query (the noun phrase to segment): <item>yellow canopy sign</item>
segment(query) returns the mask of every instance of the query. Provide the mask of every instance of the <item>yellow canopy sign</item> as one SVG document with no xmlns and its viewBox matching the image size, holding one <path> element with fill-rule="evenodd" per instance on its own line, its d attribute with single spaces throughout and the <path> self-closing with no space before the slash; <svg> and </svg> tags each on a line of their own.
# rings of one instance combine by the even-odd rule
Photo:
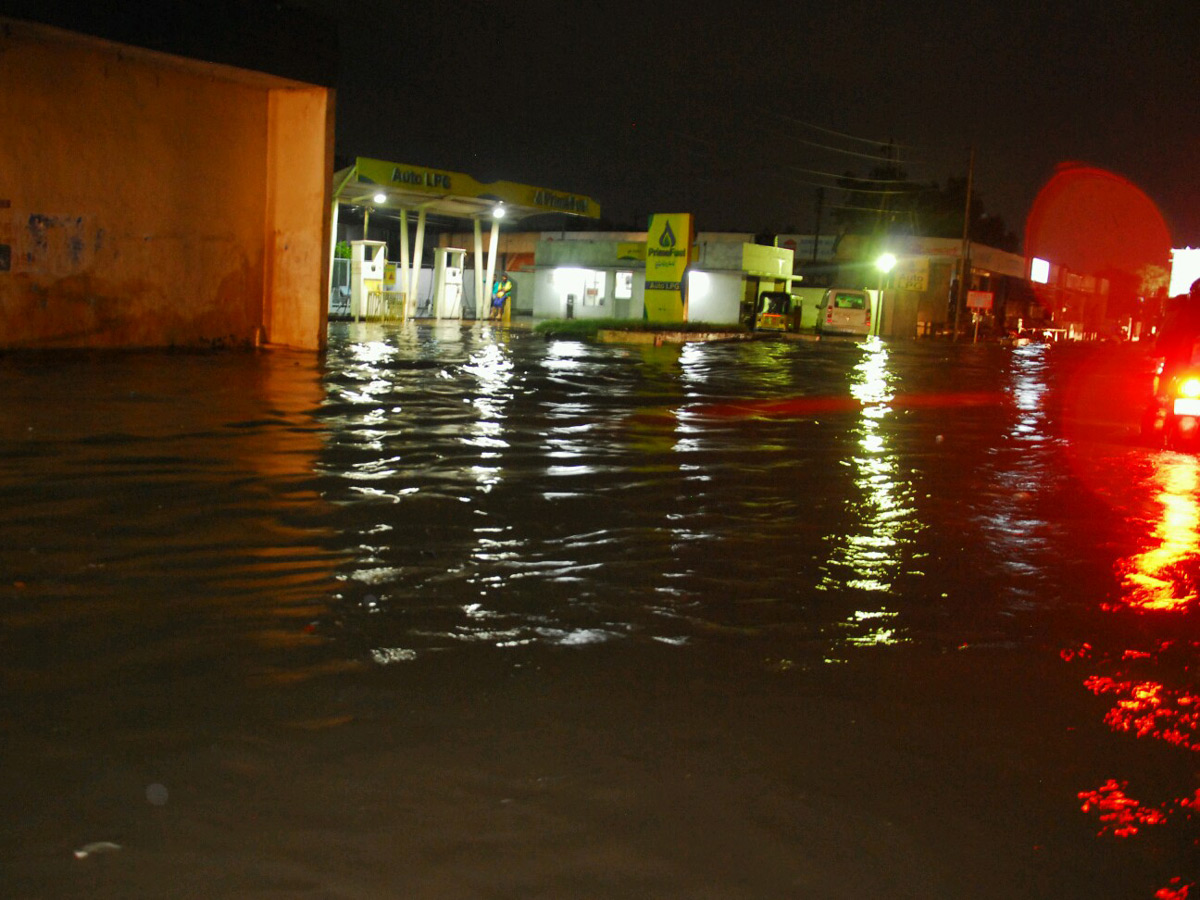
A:
<svg viewBox="0 0 1200 900">
<path fill-rule="evenodd" d="M 587 196 L 505 181 L 482 183 L 465 174 L 438 169 L 359 157 L 356 161 L 355 174 L 357 183 L 381 188 L 398 200 L 405 197 L 415 204 L 425 200 L 475 200 L 502 203 L 521 210 L 526 214 L 541 212 L 565 213 L 594 219 L 600 217 L 600 205 Z"/>
<path fill-rule="evenodd" d="M 651 216 L 646 245 L 646 267 L 644 299 L 646 316 L 649 321 L 675 322 L 687 321 L 687 310 L 684 278 L 690 257 L 690 251 L 693 241 L 693 219 L 691 214 L 655 214 Z"/>
</svg>

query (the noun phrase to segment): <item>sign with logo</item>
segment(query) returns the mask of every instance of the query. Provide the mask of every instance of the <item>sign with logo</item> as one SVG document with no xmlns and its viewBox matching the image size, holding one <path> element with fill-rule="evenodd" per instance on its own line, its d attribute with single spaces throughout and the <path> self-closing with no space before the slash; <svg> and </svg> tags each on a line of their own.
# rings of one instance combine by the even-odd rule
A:
<svg viewBox="0 0 1200 900">
<path fill-rule="evenodd" d="M 929 257 L 918 257 L 900 258 L 893 272 L 891 284 L 895 289 L 900 290 L 923 292 L 928 290 L 929 282 Z"/>
<path fill-rule="evenodd" d="M 649 321 L 677 322 L 686 321 L 687 310 L 684 283 L 693 237 L 693 220 L 691 214 L 653 214 L 650 219 L 646 247 L 646 266 L 644 299 L 646 316 Z"/>
<path fill-rule="evenodd" d="M 994 292 L 990 291 L 973 291 L 968 291 L 966 304 L 968 309 L 979 311 L 986 311 L 993 309 Z"/>
<path fill-rule="evenodd" d="M 482 183 L 465 174 L 425 167 L 358 157 L 355 164 L 357 180 L 360 184 L 387 188 L 402 196 L 419 195 L 423 197 L 480 199 L 534 208 L 542 211 L 567 213 L 590 218 L 600 218 L 600 206 L 587 196 L 505 181 Z"/>
</svg>

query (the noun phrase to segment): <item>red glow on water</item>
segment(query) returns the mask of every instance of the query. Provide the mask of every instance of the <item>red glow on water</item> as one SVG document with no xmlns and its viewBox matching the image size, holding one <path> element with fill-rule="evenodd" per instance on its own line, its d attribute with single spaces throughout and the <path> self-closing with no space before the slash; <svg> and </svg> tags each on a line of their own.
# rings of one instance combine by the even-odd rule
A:
<svg viewBox="0 0 1200 900">
<path fill-rule="evenodd" d="M 1091 644 L 1084 642 L 1077 649 L 1065 648 L 1060 651 L 1060 656 L 1064 661 L 1069 662 L 1076 658 L 1083 659 L 1088 657 L 1092 649 Z"/>
<path fill-rule="evenodd" d="M 703 417 L 732 419 L 749 418 L 777 418 L 804 417 L 830 413 L 858 412 L 865 404 L 855 397 L 838 395 L 829 396 L 799 395 L 784 398 L 750 399 L 720 404 L 706 404 L 687 408 L 689 413 Z M 958 393 L 954 394 L 923 394 L 895 395 L 888 400 L 886 405 L 894 409 L 921 408 L 960 408 L 999 405 L 1006 402 L 1005 395 L 997 393 Z"/>
<path fill-rule="evenodd" d="M 1196 736 L 1200 729 L 1200 697 L 1181 690 L 1169 690 L 1162 684 L 1151 681 L 1118 680 L 1108 676 L 1093 675 L 1085 681 L 1085 686 L 1098 696 L 1108 694 L 1116 696 L 1116 703 L 1105 715 L 1104 722 L 1115 731 L 1132 734 L 1139 738 L 1152 737 L 1188 750 L 1200 750 Z"/>
<path fill-rule="evenodd" d="M 1195 883 L 1183 883 L 1181 878 L 1173 878 L 1168 886 L 1159 889 L 1154 896 L 1157 900 L 1185 900 L 1189 895 L 1190 889 L 1195 886 Z"/>
<path fill-rule="evenodd" d="M 1097 835 L 1111 834 L 1121 839 L 1137 834 L 1141 826 L 1163 825 L 1168 819 L 1162 810 L 1144 806 L 1125 793 L 1126 782 L 1119 783 L 1114 779 L 1110 779 L 1095 790 L 1079 792 L 1078 798 L 1084 801 L 1080 809 L 1085 813 L 1095 813 L 1103 824 Z"/>
<path fill-rule="evenodd" d="M 1200 550 L 1200 505 L 1197 495 L 1200 490 L 1200 468 L 1194 458 L 1179 457 L 1161 462 L 1152 475 L 1158 489 L 1155 499 L 1160 505 L 1160 513 L 1153 523 L 1153 531 L 1145 550 L 1122 561 L 1118 566 L 1125 590 L 1122 605 L 1150 612 L 1182 612 L 1193 606 L 1197 599 L 1197 591 L 1189 574 L 1189 563 L 1194 562 Z"/>
</svg>

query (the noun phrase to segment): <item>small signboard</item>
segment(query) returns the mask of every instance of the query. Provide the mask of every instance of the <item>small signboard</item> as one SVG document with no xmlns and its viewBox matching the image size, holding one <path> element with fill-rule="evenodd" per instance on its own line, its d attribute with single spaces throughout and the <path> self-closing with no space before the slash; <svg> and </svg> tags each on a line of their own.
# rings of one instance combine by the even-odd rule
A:
<svg viewBox="0 0 1200 900">
<path fill-rule="evenodd" d="M 891 284 L 898 290 L 921 292 L 927 291 L 929 287 L 929 262 L 928 257 L 912 257 L 899 260 L 892 274 Z"/>
<path fill-rule="evenodd" d="M 994 291 L 968 291 L 967 300 L 966 304 L 968 309 L 979 311 L 990 311 L 993 307 L 994 295 Z"/>
</svg>

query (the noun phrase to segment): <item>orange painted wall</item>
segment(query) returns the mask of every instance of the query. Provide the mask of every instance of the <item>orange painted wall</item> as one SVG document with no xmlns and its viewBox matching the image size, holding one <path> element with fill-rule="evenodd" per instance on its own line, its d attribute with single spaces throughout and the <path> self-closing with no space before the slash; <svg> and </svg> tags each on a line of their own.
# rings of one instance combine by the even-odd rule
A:
<svg viewBox="0 0 1200 900">
<path fill-rule="evenodd" d="M 0 317 L 0 347 L 124 347 L 250 345 L 259 339 L 312 350 L 324 346 L 327 196 L 332 167 L 332 92 L 268 76 L 145 51 L 53 29 L 0 19 L 0 117 L 5 133 L 0 145 L 0 249 Z"/>
<path fill-rule="evenodd" d="M 268 95 L 266 195 L 266 245 L 264 292 L 271 302 L 266 305 L 264 324 L 270 342 L 297 347 L 308 346 L 309 335 L 325 336 L 328 322 L 328 292 L 331 165 L 333 154 L 333 105 L 327 89 L 314 88 L 273 88 Z M 319 226 L 314 227 L 315 216 L 320 216 Z"/>
</svg>

